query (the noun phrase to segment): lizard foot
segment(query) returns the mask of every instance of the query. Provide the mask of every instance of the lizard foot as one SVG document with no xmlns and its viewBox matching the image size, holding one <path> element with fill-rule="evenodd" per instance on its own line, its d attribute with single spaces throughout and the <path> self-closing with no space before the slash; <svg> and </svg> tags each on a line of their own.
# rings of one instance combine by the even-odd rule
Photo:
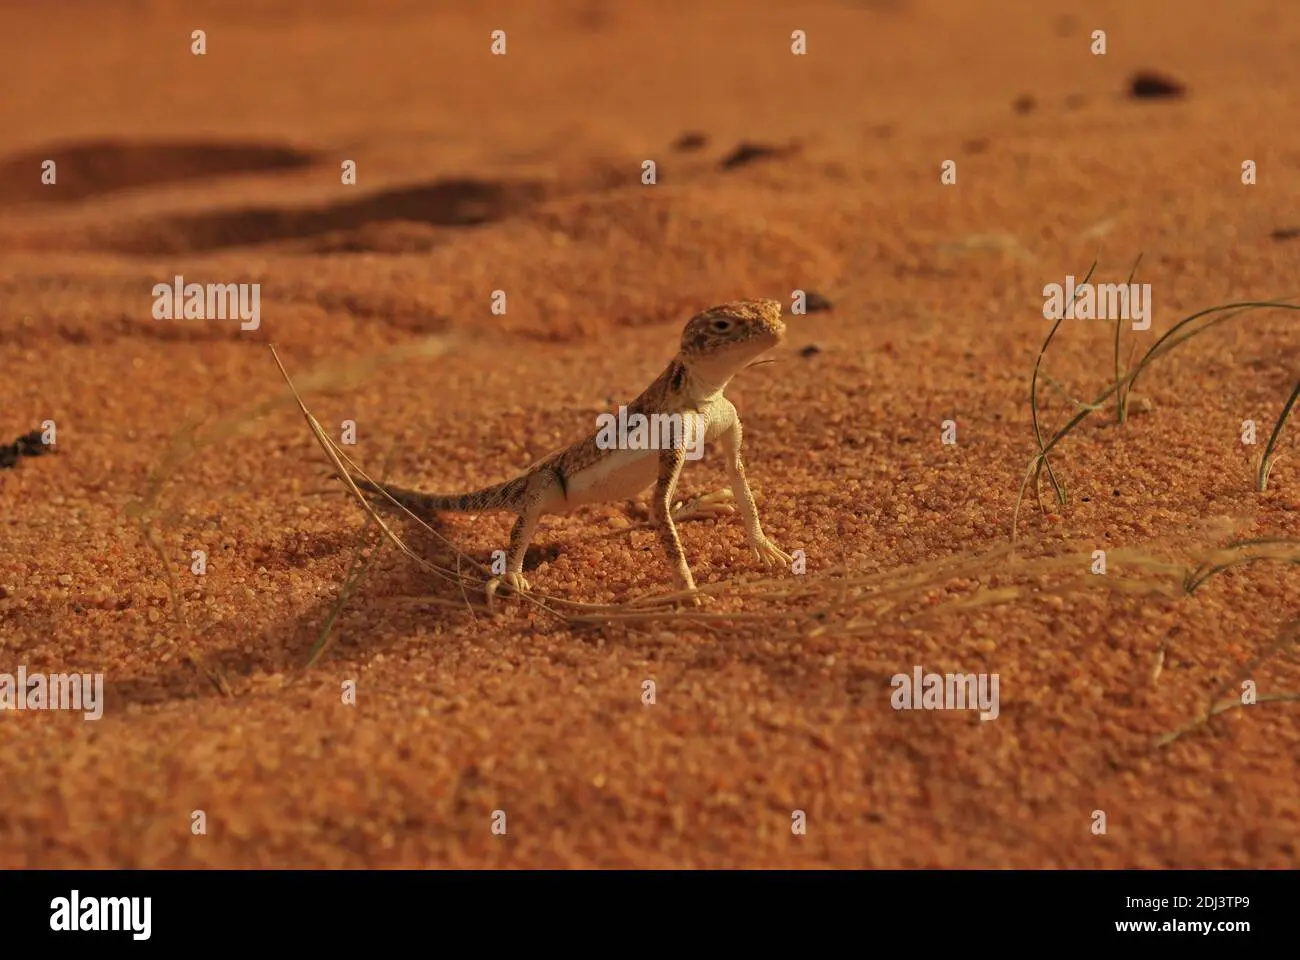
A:
<svg viewBox="0 0 1300 960">
<path fill-rule="evenodd" d="M 793 564 L 793 558 L 778 547 L 763 535 L 753 546 L 755 555 L 765 566 L 782 565 L 789 567 Z"/>
<path fill-rule="evenodd" d="M 489 613 L 495 614 L 494 605 L 495 596 L 498 590 L 503 584 L 512 592 L 518 596 L 531 591 L 531 586 L 521 573 L 507 573 L 502 576 L 493 578 L 487 582 L 485 593 L 486 603 Z"/>
<path fill-rule="evenodd" d="M 688 596 L 680 599 L 675 603 L 675 607 L 680 610 L 702 609 L 713 599 L 709 596 L 698 592 L 692 587 L 692 593 Z"/>
<path fill-rule="evenodd" d="M 695 496 L 674 506 L 672 516 L 673 522 L 681 522 L 690 520 L 710 518 L 734 514 L 736 508 L 733 506 L 734 496 L 731 488 L 724 488 L 711 494 Z"/>
</svg>

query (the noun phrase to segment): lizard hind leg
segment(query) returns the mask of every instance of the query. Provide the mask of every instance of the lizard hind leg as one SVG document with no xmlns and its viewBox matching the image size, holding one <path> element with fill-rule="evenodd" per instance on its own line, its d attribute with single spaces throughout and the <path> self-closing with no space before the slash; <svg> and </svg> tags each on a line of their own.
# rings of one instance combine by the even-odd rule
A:
<svg viewBox="0 0 1300 960">
<path fill-rule="evenodd" d="M 485 600 L 489 613 L 495 614 L 495 598 L 498 591 L 504 584 L 510 592 L 518 596 L 531 592 L 531 586 L 526 578 L 520 573 L 508 572 L 503 575 L 491 578 L 487 583 L 485 589 Z"/>
<path fill-rule="evenodd" d="M 510 533 L 510 542 L 504 574 L 492 577 L 487 583 L 485 589 L 485 600 L 489 613 L 495 615 L 495 598 L 498 591 L 504 584 L 516 597 L 530 592 L 531 586 L 523 574 L 523 565 L 527 549 L 536 531 L 546 503 L 546 490 L 541 489 L 541 484 L 536 484 L 524 494 L 517 518 Z"/>
</svg>

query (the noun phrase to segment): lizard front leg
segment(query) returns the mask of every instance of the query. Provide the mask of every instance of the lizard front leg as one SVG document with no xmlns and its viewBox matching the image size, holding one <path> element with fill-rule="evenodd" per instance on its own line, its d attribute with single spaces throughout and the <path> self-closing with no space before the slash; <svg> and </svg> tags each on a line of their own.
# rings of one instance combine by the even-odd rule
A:
<svg viewBox="0 0 1300 960">
<path fill-rule="evenodd" d="M 685 450 L 678 445 L 664 450 L 659 454 L 659 469 L 652 504 L 652 512 L 656 525 L 659 539 L 669 561 L 674 567 L 680 589 L 694 591 L 696 586 L 683 549 L 673 518 L 673 498 L 685 457 Z M 692 601 L 697 605 L 701 602 L 697 597 Z"/>
<path fill-rule="evenodd" d="M 762 530 L 753 494 L 747 482 L 741 449 L 743 432 L 739 418 L 735 417 L 731 426 L 721 437 L 723 447 L 742 519 L 744 523 L 748 540 L 757 558 L 766 565 L 783 564 L 789 567 L 793 562 L 793 558 L 780 549 L 766 537 Z"/>
</svg>

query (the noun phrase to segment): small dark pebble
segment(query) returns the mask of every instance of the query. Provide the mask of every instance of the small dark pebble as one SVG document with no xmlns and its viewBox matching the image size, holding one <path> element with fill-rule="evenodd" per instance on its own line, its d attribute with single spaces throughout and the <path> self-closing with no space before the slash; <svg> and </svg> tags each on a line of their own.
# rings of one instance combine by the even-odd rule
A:
<svg viewBox="0 0 1300 960">
<path fill-rule="evenodd" d="M 987 151 L 990 142 L 985 138 L 980 137 L 967 140 L 963 144 L 963 148 L 967 154 L 981 154 Z"/>
<path fill-rule="evenodd" d="M 803 347 L 799 352 L 799 356 L 803 358 L 808 358 L 816 355 L 822 352 L 820 347 L 814 344 L 810 344 Z"/>
<path fill-rule="evenodd" d="M 1086 104 L 1086 97 L 1081 94 L 1070 94 L 1064 99 L 1064 104 L 1067 109 L 1078 109 L 1082 107 Z"/>
<path fill-rule="evenodd" d="M 733 169 L 744 165 L 758 159 L 779 156 L 788 151 L 773 146 L 746 142 L 742 142 L 729 154 L 722 160 L 721 165 L 723 169 Z"/>
<path fill-rule="evenodd" d="M 1180 83 L 1150 71 L 1141 71 L 1131 76 L 1129 88 L 1129 96 L 1138 99 L 1165 98 L 1177 98 L 1185 95 L 1185 87 Z"/>
<path fill-rule="evenodd" d="M 1300 238 L 1300 227 L 1291 227 L 1289 228 L 1280 228 L 1275 230 L 1270 234 L 1270 238 L 1276 240 L 1286 240 Z"/>
<path fill-rule="evenodd" d="M 20 456 L 38 456 L 49 452 L 49 447 L 43 443 L 41 430 L 34 430 L 16 439 L 14 445 Z"/>
<path fill-rule="evenodd" d="M 833 306 L 830 300 L 826 297 L 814 291 L 805 291 L 805 309 L 807 313 L 823 312 L 831 310 Z"/>
<path fill-rule="evenodd" d="M 1015 112 L 1022 115 L 1032 112 L 1036 106 L 1036 100 L 1030 95 L 1026 94 L 1022 94 L 1014 100 L 1012 105 Z"/>
<path fill-rule="evenodd" d="M 672 145 L 675 149 L 683 152 L 701 149 L 707 145 L 708 139 L 706 135 L 700 132 L 692 131 L 688 131 L 679 136 Z"/>
<path fill-rule="evenodd" d="M 0 469 L 8 469 L 16 467 L 19 459 L 24 456 L 32 457 L 42 455 L 50 452 L 50 448 L 42 442 L 42 431 L 34 430 L 27 434 L 19 437 L 12 444 L 0 445 Z"/>
</svg>

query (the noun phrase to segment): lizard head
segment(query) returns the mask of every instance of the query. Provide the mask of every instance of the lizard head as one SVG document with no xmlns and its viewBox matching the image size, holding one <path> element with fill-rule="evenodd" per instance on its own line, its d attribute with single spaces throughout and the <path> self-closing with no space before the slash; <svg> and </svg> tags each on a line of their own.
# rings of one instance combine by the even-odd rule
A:
<svg viewBox="0 0 1300 960">
<path fill-rule="evenodd" d="M 735 375 L 764 353 L 781 343 L 785 335 L 781 302 L 769 299 L 734 301 L 715 306 L 696 315 L 686 324 L 681 341 L 681 353 L 695 367 L 710 374 L 709 379 L 723 381 Z"/>
</svg>

